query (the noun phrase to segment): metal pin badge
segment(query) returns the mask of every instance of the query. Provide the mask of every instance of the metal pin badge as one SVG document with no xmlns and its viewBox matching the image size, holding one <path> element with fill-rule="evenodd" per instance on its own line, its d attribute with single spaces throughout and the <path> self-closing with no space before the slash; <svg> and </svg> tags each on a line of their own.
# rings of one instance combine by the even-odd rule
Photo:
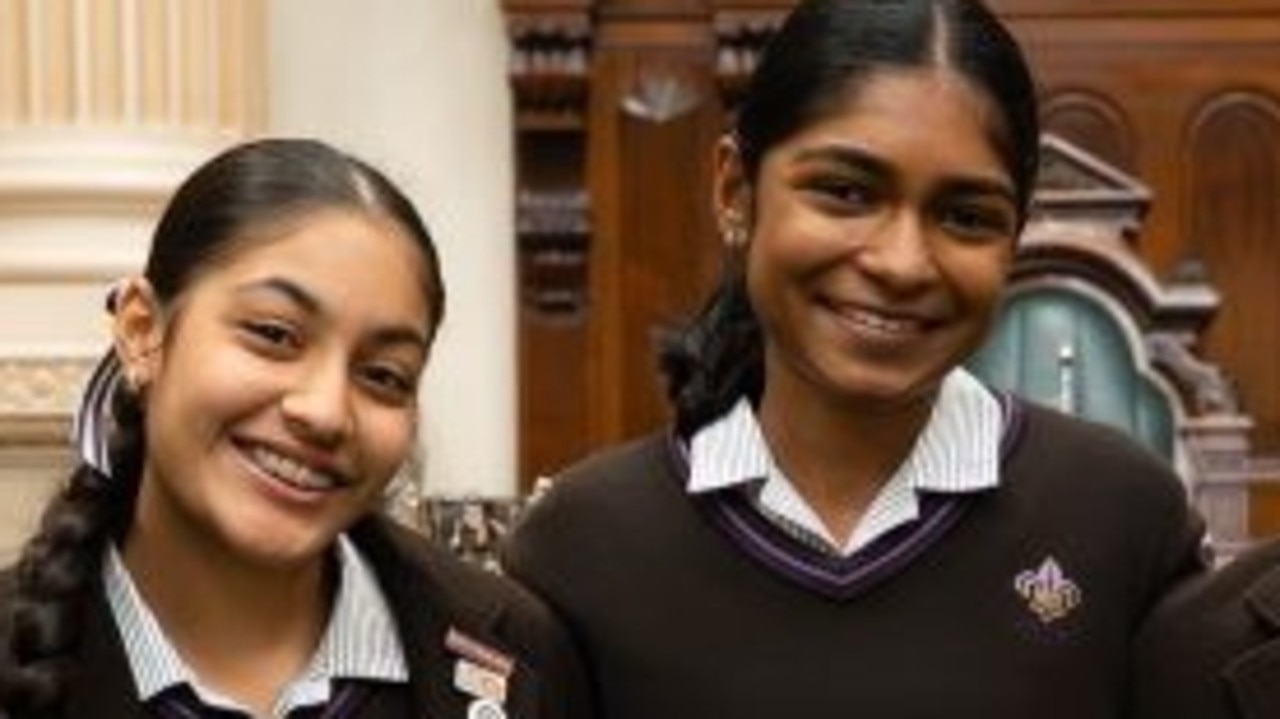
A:
<svg viewBox="0 0 1280 719">
<path fill-rule="evenodd" d="M 478 698 L 489 699 L 500 703 L 505 701 L 507 693 L 507 677 L 500 673 L 464 658 L 459 658 L 454 666 L 453 681 L 455 688 L 468 695 Z"/>
<path fill-rule="evenodd" d="M 501 703 L 487 698 L 477 698 L 470 703 L 467 710 L 467 719 L 506 719 L 506 713 Z"/>
</svg>

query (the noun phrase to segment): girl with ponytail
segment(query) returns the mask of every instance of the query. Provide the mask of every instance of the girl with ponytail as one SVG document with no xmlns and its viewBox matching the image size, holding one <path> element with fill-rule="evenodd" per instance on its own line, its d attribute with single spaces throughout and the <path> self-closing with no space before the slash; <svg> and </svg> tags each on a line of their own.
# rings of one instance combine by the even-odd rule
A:
<svg viewBox="0 0 1280 719">
<path fill-rule="evenodd" d="M 158 224 L 143 275 L 120 282 L 109 296 L 115 344 L 90 378 L 73 431 L 82 461 L 50 504 L 17 564 L 0 575 L 0 715 L 9 719 L 113 719 L 117 717 L 582 717 L 577 666 L 567 640 L 542 605 L 510 582 L 465 565 L 379 513 L 384 489 L 410 454 L 416 433 L 419 381 L 444 312 L 444 290 L 434 241 L 411 204 L 389 180 L 369 165 L 319 141 L 270 138 L 233 147 L 199 168 L 175 193 Z"/>
<path fill-rule="evenodd" d="M 585 458 L 564 471 L 506 539 L 505 568 L 552 603 L 580 640 L 605 719 L 763 719 L 816 716 L 1110 719 L 1120 716 L 1127 689 L 1129 646 L 1139 620 L 1161 593 L 1199 566 L 1199 526 L 1171 469 L 1117 433 L 995 392 L 963 369 L 967 357 L 986 340 L 1031 205 L 1040 143 L 1035 83 L 1016 38 L 981 0 L 801 0 L 758 58 L 730 132 L 715 147 L 716 172 L 709 191 L 729 260 L 720 287 L 662 353 L 674 426 Z"/>
</svg>

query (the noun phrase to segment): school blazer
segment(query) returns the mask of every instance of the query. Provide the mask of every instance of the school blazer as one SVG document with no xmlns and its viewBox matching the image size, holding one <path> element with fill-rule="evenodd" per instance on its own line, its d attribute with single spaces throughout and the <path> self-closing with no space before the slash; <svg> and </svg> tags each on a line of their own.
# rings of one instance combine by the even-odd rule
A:
<svg viewBox="0 0 1280 719">
<path fill-rule="evenodd" d="M 1280 564 L 1273 564 L 1245 590 L 1242 604 L 1249 628 L 1238 637 L 1241 648 L 1223 669 L 1223 677 L 1242 719 L 1275 719 L 1280 716 Z"/>
<path fill-rule="evenodd" d="M 507 719 L 586 719 L 589 704 L 580 668 L 566 635 L 541 603 L 512 583 L 465 564 L 450 553 L 384 518 L 376 517 L 364 521 L 349 534 L 373 568 L 397 622 L 410 673 L 408 719 L 463 719 L 473 698 L 454 687 L 453 672 L 459 656 L 446 646 L 445 637 L 452 629 L 515 659 L 505 704 Z M 77 672 L 68 690 L 67 718 L 76 719 L 146 719 L 149 715 L 137 698 L 127 658 L 103 591 L 98 593 L 90 605 L 79 660 L 83 670 Z M 402 695 L 393 701 L 371 700 L 356 716 L 360 719 L 407 719 Z M 13 585 L 11 571 L 0 579 L 0 609 L 6 617 Z M 0 631 L 7 640 L 7 626 Z M 0 719 L 8 715 L 0 707 Z"/>
<path fill-rule="evenodd" d="M 1135 709 L 1133 719 L 1275 719 L 1280 716 L 1280 539 L 1245 553 L 1213 574 L 1198 577 L 1168 596 L 1150 619 L 1139 638 L 1134 683 Z"/>
</svg>

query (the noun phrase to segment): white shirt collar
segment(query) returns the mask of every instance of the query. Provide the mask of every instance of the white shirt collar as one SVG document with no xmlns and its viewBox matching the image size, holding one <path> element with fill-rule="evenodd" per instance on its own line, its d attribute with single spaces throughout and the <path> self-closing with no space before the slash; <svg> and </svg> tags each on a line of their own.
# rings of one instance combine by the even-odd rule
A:
<svg viewBox="0 0 1280 719">
<path fill-rule="evenodd" d="M 881 489 L 844 547 L 835 546 L 817 517 L 775 462 L 748 400 L 740 399 L 729 412 L 697 431 L 690 444 L 690 477 L 686 489 L 692 493 L 704 493 L 740 485 L 760 488 L 755 498 L 762 510 L 823 538 L 842 554 L 852 552 L 895 527 L 918 516 L 917 492 L 964 493 L 986 490 L 998 486 L 1001 438 L 1004 422 L 1001 405 L 984 385 L 960 367 L 945 377 L 931 415 L 907 459 Z"/>
<path fill-rule="evenodd" d="M 338 537 L 338 589 L 326 631 L 307 670 L 283 690 L 276 706 L 275 716 L 284 716 L 294 708 L 327 702 L 332 692 L 332 679 L 343 678 L 402 683 L 408 681 L 408 669 L 391 610 L 369 564 L 346 536 Z M 113 543 L 104 561 L 103 578 L 109 604 L 121 636 L 141 702 L 146 701 L 170 687 L 187 683 L 207 705 L 243 710 L 235 702 L 202 685 L 196 675 L 171 644 L 158 621 L 138 591 Z"/>
</svg>

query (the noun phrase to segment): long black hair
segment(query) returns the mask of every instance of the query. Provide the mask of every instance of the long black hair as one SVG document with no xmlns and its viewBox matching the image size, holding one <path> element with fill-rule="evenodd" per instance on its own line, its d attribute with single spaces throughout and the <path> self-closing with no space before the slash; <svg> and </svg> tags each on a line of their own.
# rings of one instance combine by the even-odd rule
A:
<svg viewBox="0 0 1280 719">
<path fill-rule="evenodd" d="M 733 135 L 747 182 L 755 183 L 766 152 L 829 113 L 884 70 L 941 66 L 957 73 L 990 99 L 994 115 L 988 136 L 1014 183 L 1021 228 L 1028 212 L 1038 167 L 1039 121 L 1035 86 L 1027 63 L 1015 38 L 980 0 L 804 0 L 787 18 L 767 46 L 737 111 Z M 660 358 L 670 398 L 675 407 L 677 432 L 686 436 L 729 409 L 739 397 L 760 398 L 764 382 L 763 337 L 748 296 L 740 258 L 731 258 L 720 284 L 690 324 L 663 346 Z"/>
<path fill-rule="evenodd" d="M 105 387 L 90 387 L 81 414 L 97 412 L 89 398 L 97 398 L 109 407 L 109 434 L 105 462 L 84 461 L 74 469 L 60 493 L 46 507 L 38 530 L 25 546 L 13 575 L 13 598 L 0 622 L 4 643 L 0 648 L 0 717 L 60 717 L 66 684 L 76 668 L 74 657 L 88 603 L 98 589 L 107 541 L 122 539 L 131 522 L 146 452 L 142 402 L 114 371 L 94 375 Z M 252 231 L 268 224 L 321 209 L 348 209 L 389 218 L 420 248 L 424 262 L 423 288 L 430 308 L 429 329 L 433 334 L 444 316 L 444 289 L 435 243 L 410 201 L 380 172 L 360 160 L 318 141 L 303 139 L 264 139 L 235 146 L 202 165 L 179 187 L 168 204 L 154 232 L 145 274 L 162 306 L 171 304 L 206 271 L 263 236 Z M 91 417 L 77 417 L 104 431 L 107 425 L 94 425 Z M 109 354 L 105 367 L 119 361 Z"/>
</svg>

